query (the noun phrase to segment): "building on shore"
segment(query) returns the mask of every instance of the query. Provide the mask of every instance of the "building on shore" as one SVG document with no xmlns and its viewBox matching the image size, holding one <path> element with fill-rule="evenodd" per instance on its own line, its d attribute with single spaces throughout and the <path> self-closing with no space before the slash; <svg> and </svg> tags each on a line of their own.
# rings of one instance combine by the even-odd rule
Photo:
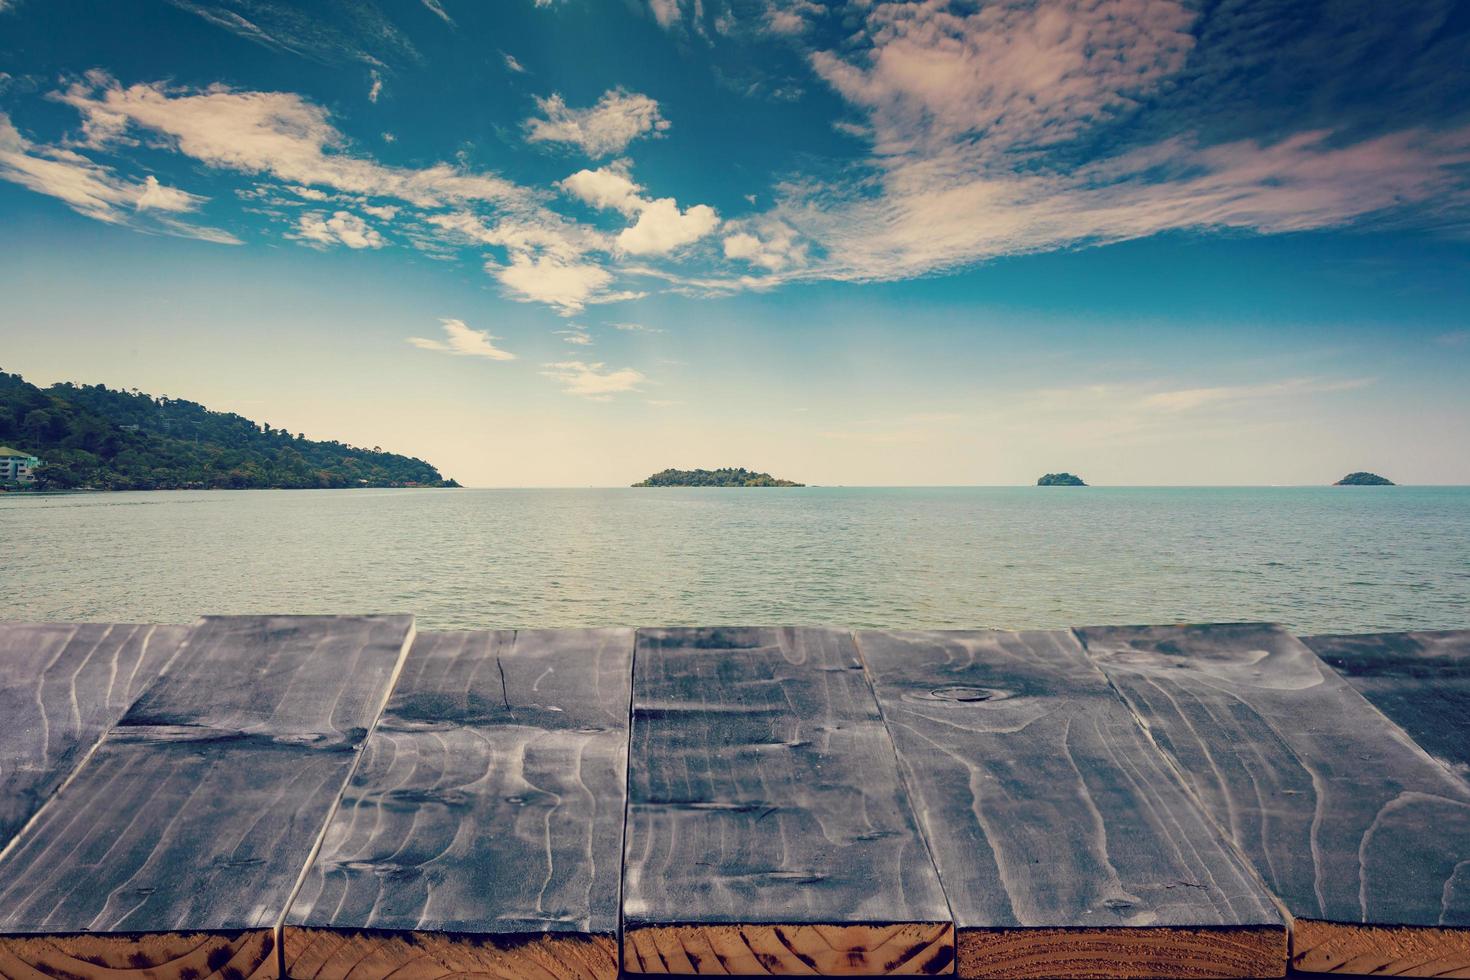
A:
<svg viewBox="0 0 1470 980">
<path fill-rule="evenodd" d="M 7 447 L 0 446 L 0 484 L 33 483 L 35 479 L 35 472 L 41 461 L 35 456 Z"/>
</svg>

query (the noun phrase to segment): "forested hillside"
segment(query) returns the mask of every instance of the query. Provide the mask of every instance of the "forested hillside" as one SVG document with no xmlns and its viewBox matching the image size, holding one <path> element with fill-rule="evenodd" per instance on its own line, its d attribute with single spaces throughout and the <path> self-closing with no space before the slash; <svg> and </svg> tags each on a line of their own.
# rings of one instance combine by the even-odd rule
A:
<svg viewBox="0 0 1470 980">
<path fill-rule="evenodd" d="M 37 456 L 44 462 L 36 477 L 39 489 L 322 488 L 428 486 L 458 486 L 424 460 L 332 441 L 316 441 L 230 413 L 211 411 L 194 402 L 92 385 L 57 384 L 43 390 L 24 381 L 20 375 L 0 373 L 0 443 Z"/>
</svg>

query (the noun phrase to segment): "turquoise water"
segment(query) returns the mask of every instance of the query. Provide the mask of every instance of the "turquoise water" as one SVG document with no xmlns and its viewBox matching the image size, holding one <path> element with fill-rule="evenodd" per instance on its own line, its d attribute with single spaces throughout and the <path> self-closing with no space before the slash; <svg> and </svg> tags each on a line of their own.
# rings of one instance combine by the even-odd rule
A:
<svg viewBox="0 0 1470 980">
<path fill-rule="evenodd" d="M 0 575 L 0 619 L 185 622 L 202 613 L 416 611 L 421 628 L 695 624 L 824 624 L 870 627 L 1045 627 L 1132 622 L 1268 620 L 1305 632 L 1470 627 L 1470 488 L 1045 489 L 1029 488 L 814 488 L 802 490 L 657 490 L 271 491 L 132 493 L 40 497 L 0 496 L 0 539 L 7 557 Z"/>
</svg>

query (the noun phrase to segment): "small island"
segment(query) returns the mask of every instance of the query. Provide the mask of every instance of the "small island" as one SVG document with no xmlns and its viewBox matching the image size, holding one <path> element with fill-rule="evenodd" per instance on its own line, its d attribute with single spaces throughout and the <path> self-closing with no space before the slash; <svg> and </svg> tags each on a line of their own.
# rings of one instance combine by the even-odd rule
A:
<svg viewBox="0 0 1470 980">
<path fill-rule="evenodd" d="M 1071 473 L 1062 472 L 1060 473 L 1049 473 L 1039 478 L 1036 485 L 1044 487 L 1053 486 L 1064 486 L 1083 487 L 1088 486 L 1081 478 Z"/>
<path fill-rule="evenodd" d="M 713 470 L 699 469 L 687 470 L 665 469 L 631 486 L 640 487 L 804 487 L 804 484 L 774 478 L 770 474 L 750 471 L 743 468 L 723 468 Z"/>
<path fill-rule="evenodd" d="M 1370 472 L 1359 471 L 1348 474 L 1332 485 L 1337 486 L 1392 486 L 1397 485 L 1386 478 Z"/>
</svg>

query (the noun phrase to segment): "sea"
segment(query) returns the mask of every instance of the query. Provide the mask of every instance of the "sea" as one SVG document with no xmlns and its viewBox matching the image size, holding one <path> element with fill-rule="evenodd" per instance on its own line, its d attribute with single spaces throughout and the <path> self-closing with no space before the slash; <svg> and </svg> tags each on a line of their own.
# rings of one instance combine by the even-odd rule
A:
<svg viewBox="0 0 1470 980">
<path fill-rule="evenodd" d="M 826 625 L 875 628 L 1039 628 L 1130 623 L 1269 621 L 1306 633 L 1470 627 L 1470 488 L 813 488 L 798 489 L 564 489 L 130 492 L 58 495 L 0 494 L 0 620 L 182 623 L 203 614 L 413 612 L 421 629 L 687 625 Z"/>
</svg>

